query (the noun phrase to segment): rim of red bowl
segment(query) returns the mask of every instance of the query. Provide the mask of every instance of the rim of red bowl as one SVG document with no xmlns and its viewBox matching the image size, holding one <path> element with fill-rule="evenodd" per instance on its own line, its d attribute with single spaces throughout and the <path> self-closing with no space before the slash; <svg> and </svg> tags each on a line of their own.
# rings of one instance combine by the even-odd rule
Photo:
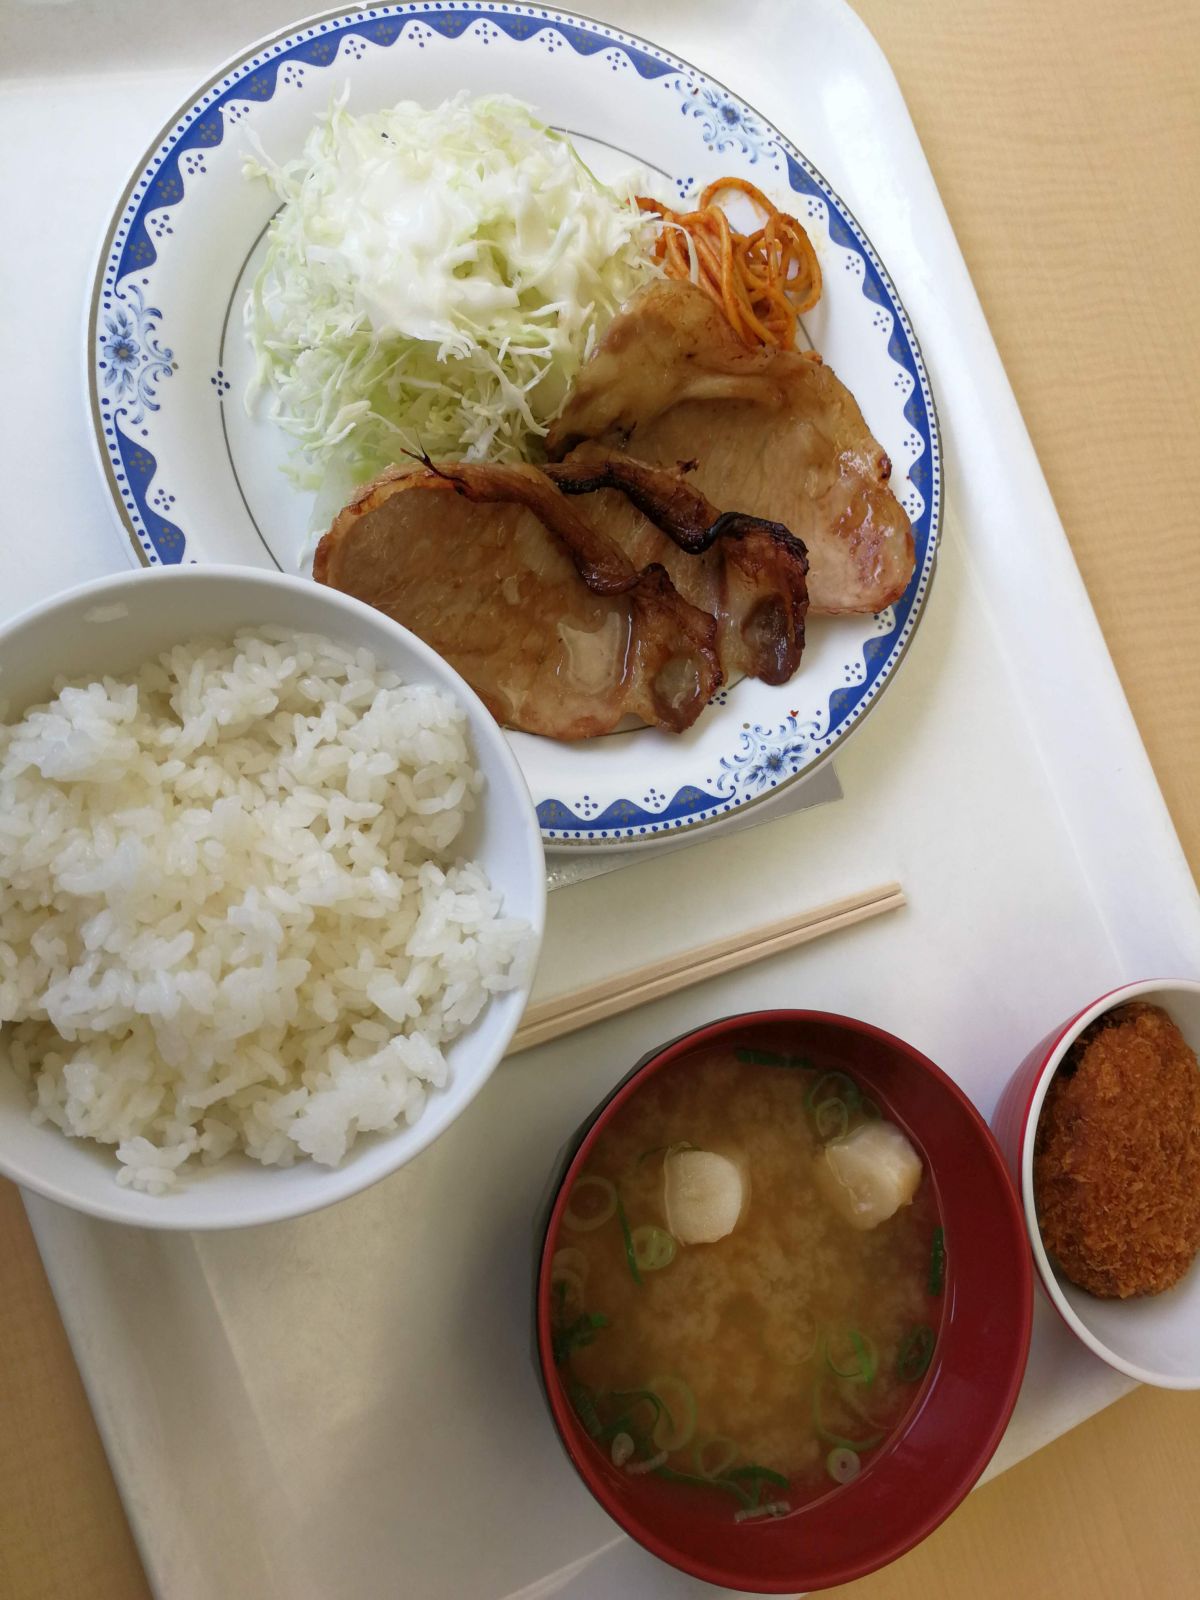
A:
<svg viewBox="0 0 1200 1600">
<path fill-rule="evenodd" d="M 1002 1155 L 985 1121 L 963 1091 L 928 1058 L 900 1038 L 863 1021 L 825 1011 L 774 1009 L 726 1017 L 688 1032 L 645 1056 L 597 1108 L 562 1161 L 539 1251 L 535 1317 L 538 1370 L 560 1439 L 586 1487 L 622 1529 L 660 1559 L 711 1584 L 752 1592 L 783 1593 L 847 1583 L 889 1563 L 922 1541 L 955 1509 L 983 1473 L 1010 1419 L 1025 1371 L 1032 1327 L 1033 1275 L 1023 1210 Z M 935 1358 L 910 1411 L 891 1441 L 867 1463 L 858 1480 L 776 1520 L 735 1526 L 718 1521 L 709 1505 L 695 1512 L 674 1486 L 629 1478 L 611 1464 L 585 1433 L 565 1393 L 551 1354 L 549 1264 L 573 1176 L 586 1161 L 600 1132 L 650 1075 L 733 1034 L 792 1034 L 802 1029 L 844 1036 L 843 1044 L 873 1056 L 877 1070 L 917 1067 L 926 1096 L 947 1106 L 957 1140 L 966 1127 L 969 1138 L 931 1162 L 926 1146 L 938 1140 L 932 1124 L 909 1121 L 910 1102 L 874 1084 L 892 1116 L 915 1140 L 934 1184 L 948 1247 Z M 706 1544 L 722 1543 L 721 1551 L 682 1549 L 676 1529 L 685 1524 L 703 1529 Z M 660 1524 L 665 1517 L 674 1531 L 664 1532 L 641 1513 L 649 1491 Z M 972 1200 L 971 1189 L 991 1193 L 985 1215 Z M 988 1362 L 991 1335 L 1000 1343 L 1001 1364 Z M 857 1061 L 850 1070 L 870 1079 L 871 1068 Z M 866 1525 L 863 1539 L 847 1538 Z"/>
</svg>

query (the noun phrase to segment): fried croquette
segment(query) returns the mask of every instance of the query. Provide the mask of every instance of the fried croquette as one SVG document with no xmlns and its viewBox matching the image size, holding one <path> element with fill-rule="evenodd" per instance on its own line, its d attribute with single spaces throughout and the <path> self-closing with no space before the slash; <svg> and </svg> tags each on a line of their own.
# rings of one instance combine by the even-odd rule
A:
<svg viewBox="0 0 1200 1600">
<path fill-rule="evenodd" d="M 1055 1076 L 1045 1099 L 1035 1140 L 1034 1194 L 1044 1245 L 1069 1280 L 1098 1297 L 1120 1299 L 1169 1289 L 1186 1273 L 1200 1246 L 1200 1064 L 1175 1024 L 1161 1007 L 1133 1001 L 1102 1016 L 1080 1036 Z"/>
</svg>

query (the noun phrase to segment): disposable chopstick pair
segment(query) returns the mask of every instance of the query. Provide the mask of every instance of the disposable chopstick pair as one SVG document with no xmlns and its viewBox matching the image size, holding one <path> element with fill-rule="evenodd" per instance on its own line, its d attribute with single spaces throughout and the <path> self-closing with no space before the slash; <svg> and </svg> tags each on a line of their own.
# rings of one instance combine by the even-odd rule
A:
<svg viewBox="0 0 1200 1600">
<path fill-rule="evenodd" d="M 907 898 L 898 883 L 889 883 L 690 949 L 529 1006 L 508 1050 L 510 1055 L 550 1041 L 692 985 L 703 982 L 903 906 Z"/>
</svg>

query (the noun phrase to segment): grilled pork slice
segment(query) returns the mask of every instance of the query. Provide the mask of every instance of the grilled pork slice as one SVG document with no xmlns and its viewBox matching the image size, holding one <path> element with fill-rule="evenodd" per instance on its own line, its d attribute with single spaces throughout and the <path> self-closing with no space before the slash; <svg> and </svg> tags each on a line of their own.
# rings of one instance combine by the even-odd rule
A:
<svg viewBox="0 0 1200 1600">
<path fill-rule="evenodd" d="M 662 565 L 637 566 L 603 527 L 582 517 L 542 472 L 531 467 L 455 464 L 391 468 L 359 493 L 321 540 L 314 562 L 315 579 L 370 603 L 419 635 L 464 676 L 501 724 L 566 741 L 610 732 L 628 716 L 676 732 L 690 726 L 721 682 L 714 617 L 681 597 Z"/>
<path fill-rule="evenodd" d="M 690 284 L 664 279 L 641 291 L 613 321 L 592 358 L 586 363 L 548 440 L 551 456 L 562 459 L 582 440 L 597 440 L 661 467 L 694 461 L 694 485 L 714 502 L 782 524 L 807 547 L 809 604 L 815 612 L 875 612 L 900 599 L 915 569 L 910 521 L 887 485 L 891 462 L 870 432 L 852 395 L 830 370 L 811 354 L 746 348 L 713 302 Z"/>
<path fill-rule="evenodd" d="M 636 568 L 656 563 L 664 567 L 681 597 L 716 618 L 719 663 L 726 681 L 749 675 L 776 685 L 788 681 L 797 668 L 804 645 L 804 620 L 808 605 L 805 546 L 780 525 L 738 513 L 718 511 L 679 471 L 668 472 L 591 442 L 575 449 L 563 463 L 543 469 L 564 494 L 588 496 L 579 507 L 588 520 L 603 527 L 622 547 Z"/>
</svg>

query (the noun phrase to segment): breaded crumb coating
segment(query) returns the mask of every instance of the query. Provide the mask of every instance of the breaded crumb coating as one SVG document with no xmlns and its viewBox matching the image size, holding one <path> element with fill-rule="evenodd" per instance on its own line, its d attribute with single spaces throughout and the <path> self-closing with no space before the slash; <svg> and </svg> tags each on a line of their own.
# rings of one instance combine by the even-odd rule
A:
<svg viewBox="0 0 1200 1600">
<path fill-rule="evenodd" d="M 1133 1001 L 1099 1018 L 1076 1042 L 1050 1086 L 1039 1122 L 1034 1155 L 1035 1201 L 1045 1247 L 1071 1281 L 1100 1298 L 1121 1298 L 1161 1292 L 1180 1281 L 1200 1248 L 1200 1065 L 1176 1025 L 1160 1007 Z"/>
</svg>

